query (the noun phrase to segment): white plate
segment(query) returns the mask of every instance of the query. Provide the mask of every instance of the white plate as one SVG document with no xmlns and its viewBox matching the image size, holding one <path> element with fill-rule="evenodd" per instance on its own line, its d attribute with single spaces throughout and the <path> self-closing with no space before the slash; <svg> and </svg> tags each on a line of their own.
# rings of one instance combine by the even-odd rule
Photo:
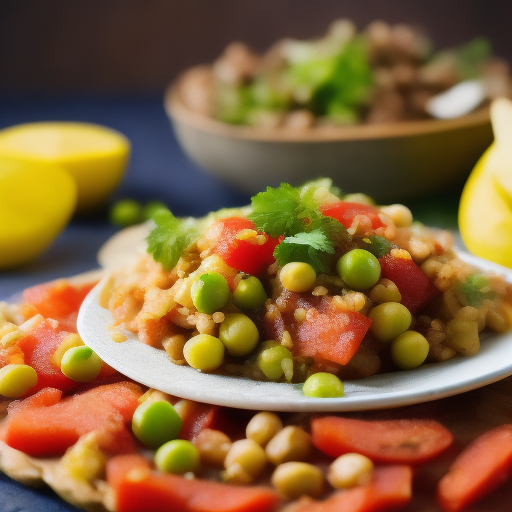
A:
<svg viewBox="0 0 512 512">
<path fill-rule="evenodd" d="M 258 382 L 243 378 L 201 373 L 187 366 L 179 366 L 171 363 L 164 351 L 153 348 L 138 341 L 135 336 L 129 333 L 126 342 L 116 343 L 111 338 L 112 317 L 109 311 L 98 306 L 98 296 L 104 282 L 101 282 L 85 299 L 78 317 L 78 330 L 83 340 L 108 364 L 126 376 L 145 385 L 179 397 L 209 403 L 246 409 L 288 411 L 342 411 L 365 410 L 401 406 L 428 401 L 457 394 L 489 384 L 512 374 L 512 332 L 491 335 L 486 338 L 476 356 L 464 358 L 458 358 L 441 363 L 425 365 L 414 370 L 382 374 L 363 379 L 345 382 L 345 398 L 317 399 L 303 396 L 300 385 L 291 385 L 286 383 Z M 482 270 L 504 274 L 507 280 L 512 283 L 512 271 L 472 256 L 461 254 L 461 258 Z"/>
</svg>

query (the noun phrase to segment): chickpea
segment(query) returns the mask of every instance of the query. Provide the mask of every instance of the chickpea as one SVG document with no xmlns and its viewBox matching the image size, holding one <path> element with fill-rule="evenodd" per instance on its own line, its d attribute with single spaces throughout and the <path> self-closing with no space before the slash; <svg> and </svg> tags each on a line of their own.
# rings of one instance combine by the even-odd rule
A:
<svg viewBox="0 0 512 512">
<path fill-rule="evenodd" d="M 232 445 L 230 438 L 227 435 L 220 431 L 211 429 L 203 429 L 197 436 L 194 441 L 194 445 L 198 450 L 201 462 L 206 465 L 219 466 L 224 466 L 226 456 Z"/>
<path fill-rule="evenodd" d="M 248 439 L 251 439 L 258 443 L 260 446 L 265 447 L 270 440 L 280 431 L 282 430 L 283 426 L 281 419 L 276 414 L 268 412 L 261 412 L 253 416 L 249 422 L 246 429 L 246 435 Z"/>
<path fill-rule="evenodd" d="M 337 489 L 355 487 L 353 486 L 366 484 L 370 481 L 373 469 L 373 462 L 368 458 L 363 455 L 356 453 L 347 453 L 337 458 L 329 467 L 327 475 L 327 479 L 332 486 Z"/>
<path fill-rule="evenodd" d="M 313 497 L 317 497 L 322 494 L 324 483 L 324 477 L 322 471 L 314 465 L 302 462 L 288 462 L 278 466 L 275 470 L 271 478 L 271 483 L 286 499 L 293 500 L 297 499 L 301 496 L 306 495 Z"/>
<path fill-rule="evenodd" d="M 277 465 L 292 461 L 301 461 L 307 459 L 312 447 L 312 443 L 310 435 L 301 428 L 296 426 L 287 426 L 275 435 L 268 443 L 265 450 L 268 460 L 275 465 Z"/>
<path fill-rule="evenodd" d="M 223 474 L 224 479 L 233 483 L 248 484 L 261 474 L 267 463 L 267 458 L 263 449 L 260 445 L 251 439 L 243 439 L 233 443 L 226 456 L 224 463 L 226 470 Z"/>
</svg>

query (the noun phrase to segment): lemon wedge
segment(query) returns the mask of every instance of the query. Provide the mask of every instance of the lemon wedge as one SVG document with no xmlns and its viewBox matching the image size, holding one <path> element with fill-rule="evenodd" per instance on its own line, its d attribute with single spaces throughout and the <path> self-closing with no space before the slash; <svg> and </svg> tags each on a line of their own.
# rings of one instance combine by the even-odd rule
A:
<svg viewBox="0 0 512 512">
<path fill-rule="evenodd" d="M 127 138 L 114 130 L 93 124 L 58 122 L 42 122 L 15 126 L 0 131 L 0 157 L 8 157 L 35 164 L 53 164 L 65 169 L 76 181 L 78 193 L 77 210 L 82 212 L 93 209 L 103 204 L 118 185 L 122 178 L 127 165 L 130 153 L 130 144 Z"/>
<path fill-rule="evenodd" d="M 463 190 L 459 208 L 459 226 L 462 238 L 468 249 L 476 255 L 508 267 L 512 268 L 512 101 L 501 98 L 494 101 L 491 106 L 491 118 L 495 139 L 493 143 L 476 164 Z"/>
<path fill-rule="evenodd" d="M 21 265 L 32 261 L 46 249 L 64 228 L 72 215 L 76 204 L 76 184 L 68 172 L 61 168 L 54 166 L 0 158 L 0 269 Z"/>
</svg>

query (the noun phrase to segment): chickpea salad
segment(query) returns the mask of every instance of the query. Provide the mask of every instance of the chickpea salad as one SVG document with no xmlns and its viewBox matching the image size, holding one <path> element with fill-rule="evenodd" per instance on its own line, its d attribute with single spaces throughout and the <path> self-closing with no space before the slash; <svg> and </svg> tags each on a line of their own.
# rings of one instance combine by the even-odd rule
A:
<svg viewBox="0 0 512 512">
<path fill-rule="evenodd" d="M 102 301 L 113 315 L 114 327 L 122 327 L 135 334 L 141 342 L 165 351 L 174 364 L 190 366 L 201 372 L 213 372 L 263 381 L 304 383 L 303 393 L 311 397 L 343 397 L 343 381 L 367 377 L 380 373 L 414 369 L 425 363 L 440 362 L 460 356 L 474 356 L 479 350 L 483 332 L 508 330 L 512 322 L 512 285 L 497 275 L 484 275 L 455 255 L 451 233 L 429 228 L 413 221 L 411 212 L 403 205 L 378 206 L 362 194 L 343 195 L 325 178 L 295 188 L 285 183 L 255 195 L 246 208 L 221 210 L 200 219 L 177 219 L 165 208 L 154 216 L 154 226 L 147 239 L 147 254 L 128 267 L 114 273 L 102 294 Z"/>
</svg>

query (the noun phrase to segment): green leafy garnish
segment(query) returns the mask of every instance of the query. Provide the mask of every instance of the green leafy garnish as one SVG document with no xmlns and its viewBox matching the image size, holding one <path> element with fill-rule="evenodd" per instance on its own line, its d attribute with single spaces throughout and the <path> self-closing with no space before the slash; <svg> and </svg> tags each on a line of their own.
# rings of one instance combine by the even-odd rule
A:
<svg viewBox="0 0 512 512">
<path fill-rule="evenodd" d="M 489 299 L 492 295 L 487 278 L 481 274 L 474 273 L 469 275 L 468 275 L 465 282 L 461 282 L 457 288 L 457 295 L 462 304 L 472 306 L 477 308 L 480 307 L 484 300 Z"/>
<path fill-rule="evenodd" d="M 335 245 L 325 234 L 318 230 L 307 232 L 302 232 L 290 237 L 285 238 L 274 250 L 274 256 L 277 262 L 281 267 L 290 262 L 304 262 L 309 264 L 314 268 L 317 273 L 328 272 L 329 268 L 329 256 L 335 253 L 334 247 Z"/>
<path fill-rule="evenodd" d="M 198 237 L 197 231 L 191 224 L 190 219 L 178 219 L 167 209 L 163 208 L 155 212 L 153 220 L 157 226 L 151 230 L 146 239 L 148 246 L 146 251 L 152 255 L 154 260 L 161 263 L 167 271 L 171 269 L 176 265 L 184 250 Z"/>
<path fill-rule="evenodd" d="M 382 257 L 386 255 L 392 250 L 393 244 L 387 239 L 383 237 L 376 235 L 371 236 L 362 240 L 366 244 L 363 248 L 371 253 L 378 258 Z"/>
<path fill-rule="evenodd" d="M 259 193 L 251 198 L 253 211 L 249 215 L 249 219 L 254 222 L 258 230 L 265 232 L 271 237 L 286 236 L 291 236 L 304 230 L 310 216 L 315 214 L 316 204 L 312 201 L 311 194 L 307 194 L 302 198 L 299 190 L 286 183 L 282 183 L 278 188 L 267 187 L 266 191 Z"/>
</svg>

